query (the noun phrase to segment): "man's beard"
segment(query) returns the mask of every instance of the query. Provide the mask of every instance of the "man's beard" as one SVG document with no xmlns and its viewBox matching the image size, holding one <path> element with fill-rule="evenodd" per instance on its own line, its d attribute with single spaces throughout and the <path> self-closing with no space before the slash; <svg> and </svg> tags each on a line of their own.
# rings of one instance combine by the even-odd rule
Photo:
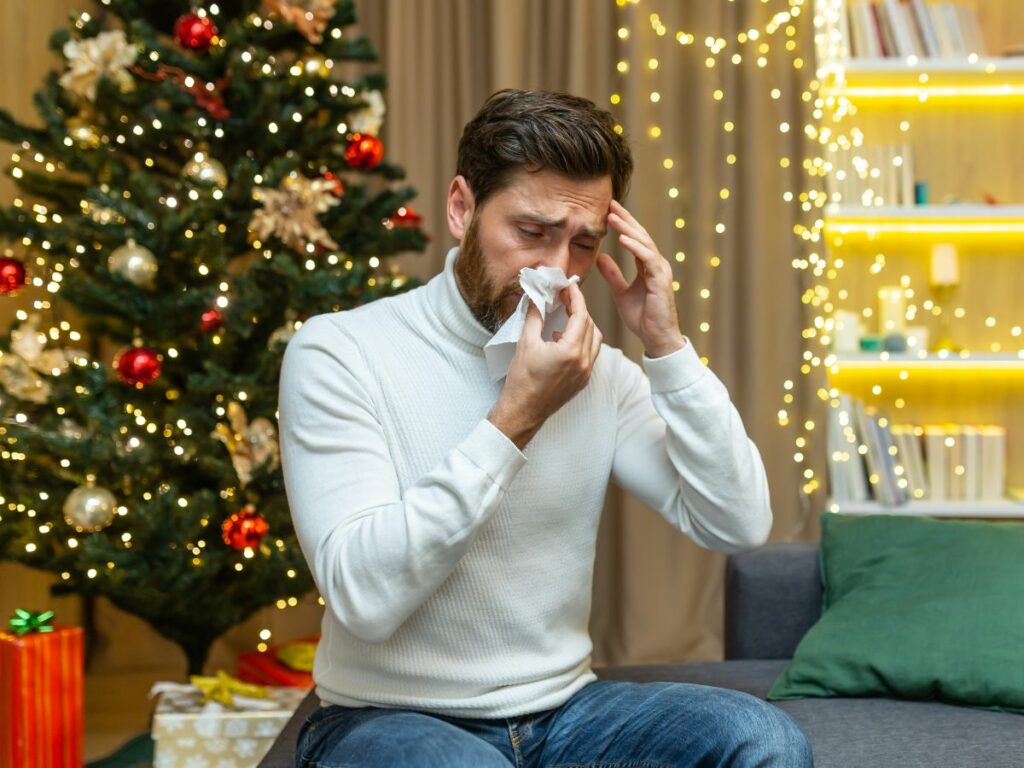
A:
<svg viewBox="0 0 1024 768">
<path fill-rule="evenodd" d="M 460 247 L 454 270 L 462 294 L 472 313 L 481 324 L 492 333 L 496 332 L 514 310 L 513 300 L 522 291 L 518 280 L 501 290 L 497 289 L 486 271 L 486 265 L 479 238 L 479 216 L 474 212 Z"/>
</svg>

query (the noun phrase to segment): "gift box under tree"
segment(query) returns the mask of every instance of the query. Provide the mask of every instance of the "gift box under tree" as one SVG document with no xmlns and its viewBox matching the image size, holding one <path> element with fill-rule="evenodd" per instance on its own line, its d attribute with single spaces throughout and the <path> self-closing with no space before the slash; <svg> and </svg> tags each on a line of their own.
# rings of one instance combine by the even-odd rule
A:
<svg viewBox="0 0 1024 768">
<path fill-rule="evenodd" d="M 240 654 L 237 661 L 236 676 L 245 682 L 264 685 L 288 686 L 308 690 L 314 685 L 311 672 L 313 659 L 319 635 L 290 641 L 271 646 L 266 651 L 248 651 Z"/>
<path fill-rule="evenodd" d="M 248 768 L 257 766 L 304 697 L 305 690 L 288 687 L 266 687 L 247 684 L 221 672 L 217 677 L 192 677 L 192 685 L 159 682 L 152 690 L 160 695 L 153 718 L 152 737 L 155 747 L 154 768 L 176 768 L 187 765 L 206 765 L 221 768 Z"/>
<path fill-rule="evenodd" d="M 81 628 L 51 624 L 52 612 L 35 613 L 19 609 L 0 633 L 0 766 L 16 766 L 20 768 L 80 768 L 84 760 L 83 731 L 83 655 Z"/>
</svg>

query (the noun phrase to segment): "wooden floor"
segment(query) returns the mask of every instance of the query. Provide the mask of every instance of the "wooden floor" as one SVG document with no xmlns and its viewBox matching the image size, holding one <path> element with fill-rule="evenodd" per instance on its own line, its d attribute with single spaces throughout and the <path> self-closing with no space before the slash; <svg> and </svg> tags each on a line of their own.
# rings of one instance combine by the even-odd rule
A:
<svg viewBox="0 0 1024 768">
<path fill-rule="evenodd" d="M 165 670 L 155 669 L 131 672 L 87 674 L 85 680 L 85 760 L 89 761 L 109 755 L 132 737 L 150 731 L 150 720 L 155 702 L 146 697 L 153 683 L 164 680 L 178 680 L 181 671 L 174 668 Z"/>
</svg>

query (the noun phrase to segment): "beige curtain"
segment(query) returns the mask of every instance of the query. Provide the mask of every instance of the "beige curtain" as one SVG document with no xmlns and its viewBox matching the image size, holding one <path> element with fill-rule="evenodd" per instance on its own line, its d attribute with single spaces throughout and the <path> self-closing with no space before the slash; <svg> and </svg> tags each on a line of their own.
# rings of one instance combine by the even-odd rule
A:
<svg viewBox="0 0 1024 768">
<path fill-rule="evenodd" d="M 800 191 L 801 132 L 807 105 L 800 100 L 802 75 L 792 68 L 795 54 L 810 59 L 806 24 L 796 53 L 784 51 L 785 31 L 770 36 L 766 67 L 757 66 L 755 48 L 745 46 L 743 62 L 734 66 L 724 54 L 715 68 L 705 67 L 707 35 L 734 41 L 741 30 L 763 26 L 787 5 L 784 0 L 645 0 L 619 7 L 614 0 L 357 0 L 358 29 L 375 43 L 388 81 L 388 113 L 382 135 L 389 158 L 402 165 L 419 194 L 413 203 L 433 239 L 427 252 L 401 258 L 406 271 L 426 279 L 437 273 L 452 242 L 445 223 L 444 204 L 462 129 L 490 93 L 506 86 L 569 91 L 612 109 L 631 138 L 637 167 L 626 205 L 649 230 L 666 258 L 683 251 L 686 259 L 675 263 L 681 326 L 728 389 L 767 467 L 775 516 L 773 541 L 817 537 L 815 509 L 799 502 L 800 471 L 794 460 L 794 439 L 816 397 L 800 377 L 803 281 L 790 264 L 802 251 L 792 233 L 796 210 L 782 199 L 783 190 Z M 724 556 L 698 548 L 656 515 L 612 486 L 599 537 L 592 620 L 596 665 L 721 658 Z M 103 647 L 93 663 L 98 670 L 140 666 L 157 657 L 174 658 L 175 650 L 139 623 L 100 602 Z M 255 644 L 259 628 L 271 628 L 275 641 L 317 630 L 319 608 L 309 599 L 297 608 L 269 609 L 232 632 L 215 647 L 208 667 L 231 667 L 234 653 Z M 607 341 L 639 360 L 640 346 L 620 322 L 602 280 L 588 281 L 587 302 Z M 797 404 L 784 405 L 784 380 L 793 380 Z M 674 37 L 680 29 L 696 36 L 695 45 L 681 46 Z M 786 407 L 791 426 L 779 427 L 777 412 Z M 660 36 L 650 14 L 656 14 L 667 32 Z M 630 260 L 613 248 L 630 277 Z M 611 93 L 621 94 L 620 105 L 610 105 Z M 616 68 L 620 59 L 629 65 L 624 75 Z M 659 138 L 650 137 L 651 126 L 662 129 Z M 728 119 L 736 124 L 730 133 L 722 128 Z M 780 168 L 781 157 L 790 158 L 790 168 Z"/>
</svg>

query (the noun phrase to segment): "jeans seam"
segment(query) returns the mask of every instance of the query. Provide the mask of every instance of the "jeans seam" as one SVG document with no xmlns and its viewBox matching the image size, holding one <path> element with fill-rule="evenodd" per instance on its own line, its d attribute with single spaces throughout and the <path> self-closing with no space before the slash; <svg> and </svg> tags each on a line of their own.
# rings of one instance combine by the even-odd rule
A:
<svg viewBox="0 0 1024 768">
<path fill-rule="evenodd" d="M 605 762 L 567 763 L 559 763 L 546 768 L 674 768 L 671 764 L 661 762 L 647 759 L 631 760 Z"/>
<path fill-rule="evenodd" d="M 511 720 L 506 719 L 507 727 L 515 761 L 516 768 L 523 768 L 522 756 L 519 749 L 519 735 L 515 729 L 515 727 Z"/>
</svg>

